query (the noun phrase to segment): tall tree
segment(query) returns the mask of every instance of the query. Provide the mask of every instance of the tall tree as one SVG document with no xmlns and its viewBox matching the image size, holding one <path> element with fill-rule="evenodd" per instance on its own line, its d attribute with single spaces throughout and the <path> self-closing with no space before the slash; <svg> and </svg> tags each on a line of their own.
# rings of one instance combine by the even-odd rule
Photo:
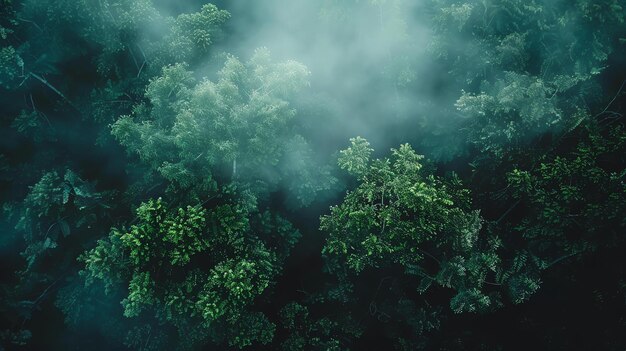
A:
<svg viewBox="0 0 626 351">
<path fill-rule="evenodd" d="M 456 176 L 448 180 L 432 175 L 422 164 L 423 156 L 419 155 L 407 144 L 391 150 L 391 157 L 372 160 L 371 155 L 373 150 L 364 138 L 351 138 L 351 147 L 340 152 L 339 166 L 357 178 L 358 186 L 348 193 L 340 205 L 331 207 L 330 215 L 321 216 L 320 229 L 328 235 L 323 251 L 330 272 L 338 276 L 339 283 L 345 285 L 348 296 L 358 283 L 357 277 L 368 272 L 382 279 L 378 285 L 392 278 L 394 287 L 393 299 L 404 301 L 413 290 L 423 293 L 437 289 L 437 293 L 432 294 L 441 296 L 440 289 L 451 289 L 455 292 L 448 300 L 449 308 L 456 313 L 489 311 L 501 305 L 501 297 L 493 282 L 501 263 L 497 253 L 499 242 L 497 238 L 481 232 L 482 220 L 478 211 L 472 210 L 468 190 L 464 189 Z M 421 302 L 424 320 L 414 323 L 401 313 L 399 306 L 378 310 L 376 302 L 370 306 L 377 318 L 387 319 L 417 328 L 427 322 L 430 308 Z M 363 292 L 355 291 L 357 297 Z M 378 302 L 388 305 L 390 301 Z"/>
</svg>

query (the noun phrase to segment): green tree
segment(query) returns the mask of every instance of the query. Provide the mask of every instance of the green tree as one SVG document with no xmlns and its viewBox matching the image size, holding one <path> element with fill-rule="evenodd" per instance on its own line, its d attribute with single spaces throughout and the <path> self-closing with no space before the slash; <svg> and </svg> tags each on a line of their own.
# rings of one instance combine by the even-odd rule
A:
<svg viewBox="0 0 626 351">
<path fill-rule="evenodd" d="M 114 193 L 96 191 L 95 184 L 84 181 L 77 174 L 70 170 L 66 170 L 62 179 L 55 171 L 45 173 L 39 181 L 31 187 L 29 192 L 22 204 L 4 205 L 10 219 L 16 220 L 15 229 L 24 236 L 27 247 L 22 254 L 25 258 L 27 263 L 26 271 L 30 270 L 43 252 L 57 247 L 58 241 L 71 235 L 74 229 L 84 230 L 90 227 L 107 216 L 108 202 Z"/>
<path fill-rule="evenodd" d="M 316 173 L 313 165 L 301 169 L 293 165 L 293 155 L 286 150 L 287 146 L 300 157 L 307 157 L 310 152 L 304 138 L 294 134 L 292 122 L 296 112 L 289 104 L 290 98 L 308 85 L 309 72 L 302 64 L 292 61 L 273 63 L 267 49 L 258 49 L 248 63 L 243 63 L 233 56 L 228 57 L 215 82 L 205 79 L 197 83 L 192 73 L 182 64 L 165 67 L 161 76 L 152 80 L 146 90 L 146 97 L 150 103 L 136 106 L 132 115 L 122 117 L 113 124 L 112 133 L 131 154 L 135 154 L 154 171 L 170 182 L 172 191 L 183 191 L 197 197 L 215 188 L 215 182 L 222 184 L 235 180 L 251 184 L 258 182 L 268 190 L 274 190 L 284 176 L 296 180 L 289 186 L 299 192 L 298 196 L 303 204 L 309 204 L 315 192 L 329 188 L 334 182 L 327 170 L 320 168 Z"/>
<path fill-rule="evenodd" d="M 366 140 L 360 137 L 351 139 L 352 146 L 340 153 L 339 165 L 357 177 L 359 184 L 357 188 L 349 192 L 340 205 L 331 207 L 331 214 L 322 217 L 320 227 L 328 236 L 323 252 L 338 269 L 344 264 L 350 272 L 358 273 L 368 268 L 380 269 L 398 265 L 410 276 L 414 276 L 419 290 L 426 291 L 432 284 L 454 289 L 457 293 L 450 301 L 451 309 L 458 313 L 484 311 L 498 304 L 496 296 L 490 296 L 485 282 L 495 273 L 500 261 L 495 251 L 499 245 L 493 238 L 484 237 L 480 231 L 482 223 L 479 212 L 470 210 L 469 192 L 462 188 L 457 178 L 447 181 L 424 172 L 421 162 L 423 156 L 419 155 L 407 144 L 401 145 L 399 149 L 392 149 L 391 158 L 371 160 L 370 155 L 372 150 Z"/>
<path fill-rule="evenodd" d="M 283 350 L 326 350 L 339 351 L 348 349 L 343 345 L 345 336 L 358 337 L 361 333 L 355 322 L 348 316 L 347 318 L 338 320 L 324 316 L 317 320 L 312 317 L 308 307 L 295 302 L 291 302 L 282 308 L 279 313 L 282 325 L 288 332 L 288 335 L 281 345 Z"/>
<path fill-rule="evenodd" d="M 1 331 L 5 335 L 1 338 L 9 344 L 17 342 L 12 338 L 19 337 L 20 342 L 26 342 L 22 336 L 31 334 L 27 324 L 46 299 L 51 296 L 73 268 L 73 259 L 79 255 L 88 240 L 88 233 L 99 232 L 98 225 L 108 222 L 110 205 L 115 198 L 113 191 L 98 191 L 95 184 L 84 180 L 71 170 L 65 170 L 62 178 L 57 171 L 45 172 L 40 180 L 32 186 L 24 199 L 20 202 L 4 204 L 5 219 L 13 226 L 13 230 L 7 229 L 7 239 L 22 241 L 20 255 L 24 263 L 15 274 L 16 278 L 15 283 L 1 286 L 4 308 L 7 308 L 7 315 L 14 314 L 8 330 Z"/>
<path fill-rule="evenodd" d="M 592 125 L 585 125 L 585 131 L 589 134 L 581 138 L 577 145 L 570 151 L 563 155 L 548 154 L 540 158 L 537 166 L 529 170 L 515 169 L 508 174 L 508 180 L 514 199 L 518 200 L 517 204 L 527 209 L 528 214 L 516 222 L 512 229 L 513 233 L 524 238 L 527 250 L 520 259 L 514 261 L 512 272 L 504 272 L 505 276 L 509 274 L 519 274 L 515 281 L 520 283 L 509 286 L 513 295 L 527 282 L 531 281 L 523 272 L 530 272 L 535 275 L 565 260 L 592 255 L 624 244 L 623 231 L 625 225 L 626 203 L 626 189 L 623 180 L 625 174 L 623 155 L 626 144 L 626 137 L 622 127 L 614 127 L 604 130 Z M 536 278 L 532 288 L 524 288 L 533 291 L 538 288 L 538 282 Z M 515 300 L 522 301 L 528 294 L 523 294 Z M 612 160 L 608 165 L 602 160 Z"/>
<path fill-rule="evenodd" d="M 265 344 L 272 340 L 275 326 L 261 313 L 254 311 L 253 306 L 258 297 L 272 286 L 290 249 L 300 235 L 287 221 L 275 215 L 255 212 L 255 208 L 247 208 L 240 203 L 224 203 L 208 210 L 198 205 L 170 210 L 162 199 L 142 203 L 137 210 L 137 223 L 126 230 L 113 228 L 108 238 L 100 240 L 95 248 L 80 257 L 86 268 L 81 273 L 89 284 L 95 281 L 102 281 L 107 290 L 121 289 L 121 285 L 127 285 L 127 295 L 121 302 L 125 317 L 150 316 L 163 323 L 169 323 L 178 329 L 178 348 L 192 347 L 207 341 L 218 343 L 226 342 L 231 346 L 239 348 L 258 342 Z"/>
<path fill-rule="evenodd" d="M 599 75 L 606 69 L 609 57 L 619 46 L 619 38 L 624 26 L 624 2 L 615 0 L 560 2 L 503 0 L 483 1 L 461 1 L 433 0 L 426 3 L 427 10 L 431 13 L 429 26 L 435 31 L 428 49 L 438 64 L 443 64 L 450 73 L 444 83 L 447 89 L 459 91 L 456 103 L 457 112 L 449 105 L 444 107 L 443 115 L 459 114 L 445 122 L 462 127 L 465 141 L 496 160 L 510 157 L 510 153 L 534 147 L 541 136 L 559 134 L 578 125 L 591 106 L 601 98 L 600 89 Z M 446 147 L 450 139 L 441 138 L 441 133 L 448 134 L 445 129 L 435 135 L 444 141 L 436 145 L 449 152 L 459 152 L 459 148 Z"/>
</svg>

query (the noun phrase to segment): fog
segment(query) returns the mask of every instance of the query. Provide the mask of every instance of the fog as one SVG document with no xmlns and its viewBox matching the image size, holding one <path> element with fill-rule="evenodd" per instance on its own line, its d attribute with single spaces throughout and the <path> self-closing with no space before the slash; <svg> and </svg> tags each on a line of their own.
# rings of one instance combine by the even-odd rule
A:
<svg viewBox="0 0 626 351">
<path fill-rule="evenodd" d="M 275 0 L 251 2 L 242 0 L 226 2 L 222 5 L 233 15 L 228 24 L 228 38 L 219 49 L 230 52 L 244 59 L 250 56 L 255 48 L 263 46 L 269 48 L 275 58 L 296 60 L 305 64 L 312 73 L 308 99 L 322 101 L 323 111 L 308 111 L 311 121 L 302 121 L 312 127 L 326 143 L 346 145 L 348 137 L 361 135 L 371 140 L 376 145 L 392 146 L 400 141 L 401 135 L 388 133 L 390 128 L 402 120 L 423 118 L 436 95 L 431 91 L 434 78 L 434 67 L 427 55 L 431 33 L 420 21 L 420 2 L 396 1 L 283 1 Z M 415 85 L 418 81 L 420 86 L 416 92 Z M 300 116 L 308 112 L 301 109 Z"/>
</svg>

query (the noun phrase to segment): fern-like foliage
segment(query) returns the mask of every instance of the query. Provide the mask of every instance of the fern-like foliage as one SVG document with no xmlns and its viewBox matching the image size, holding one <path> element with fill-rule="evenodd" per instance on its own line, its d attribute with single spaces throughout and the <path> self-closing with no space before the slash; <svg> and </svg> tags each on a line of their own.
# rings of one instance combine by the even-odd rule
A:
<svg viewBox="0 0 626 351">
<path fill-rule="evenodd" d="M 168 323 L 177 328 L 181 340 L 188 339 L 189 346 L 211 340 L 217 343 L 223 342 L 241 348 L 255 342 L 267 343 L 273 338 L 274 326 L 263 314 L 252 310 L 254 301 L 271 286 L 287 254 L 299 235 L 285 220 L 270 214 L 257 215 L 239 204 L 222 204 L 209 211 L 198 205 L 171 209 L 161 198 L 140 204 L 136 212 L 138 222 L 127 229 L 113 229 L 108 238 L 99 241 L 96 247 L 86 252 L 80 259 L 86 265 L 82 273 L 88 284 L 101 280 L 108 291 L 119 290 L 126 284 L 126 295 L 121 302 L 126 317 L 150 316 L 162 323 Z M 194 334 L 196 330 L 203 330 L 202 334 Z M 257 237 L 256 230 L 264 234 Z"/>
<path fill-rule="evenodd" d="M 481 234 L 481 219 L 479 213 L 470 209 L 467 189 L 463 189 L 456 180 L 449 182 L 424 172 L 422 162 L 423 156 L 418 155 L 407 143 L 393 150 L 390 158 L 371 160 L 369 156 L 371 149 L 363 138 L 354 138 L 350 148 L 342 151 L 339 161 L 340 166 L 356 175 L 359 181 L 358 187 L 348 193 L 340 205 L 331 207 L 331 214 L 322 216 L 320 228 L 329 235 L 323 250 L 325 256 L 335 257 L 352 271 L 358 273 L 368 268 L 382 269 L 398 264 L 417 281 L 422 280 L 420 291 L 424 291 L 432 284 L 454 289 L 458 294 L 449 302 L 455 312 L 483 311 L 496 304 L 484 288 L 488 273 L 495 271 L 500 262 L 495 250 Z"/>
</svg>

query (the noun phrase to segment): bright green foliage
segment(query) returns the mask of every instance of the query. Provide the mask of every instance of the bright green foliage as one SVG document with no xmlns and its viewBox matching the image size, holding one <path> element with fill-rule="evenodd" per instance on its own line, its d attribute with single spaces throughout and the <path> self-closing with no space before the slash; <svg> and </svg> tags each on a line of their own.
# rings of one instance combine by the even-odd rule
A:
<svg viewBox="0 0 626 351">
<path fill-rule="evenodd" d="M 419 290 L 424 291 L 433 283 L 457 290 L 457 295 L 451 300 L 451 307 L 456 312 L 485 310 L 493 302 L 484 292 L 484 282 L 489 272 L 495 272 L 499 262 L 493 246 L 480 236 L 481 220 L 478 212 L 470 210 L 467 190 L 461 188 L 458 179 L 448 183 L 432 175 L 424 174 L 420 161 L 424 156 L 418 155 L 407 143 L 392 151 L 391 158 L 369 160 L 371 150 L 363 138 L 354 138 L 351 147 L 343 151 L 339 160 L 340 165 L 358 175 L 360 185 L 347 194 L 342 204 L 331 208 L 331 214 L 322 217 L 320 228 L 329 234 L 324 249 L 325 255 L 339 257 L 351 270 L 357 273 L 367 268 L 382 268 L 397 264 L 401 265 L 407 273 L 421 277 L 422 282 Z"/>
<path fill-rule="evenodd" d="M 96 279 L 101 280 L 105 288 L 105 292 L 108 293 L 118 284 L 123 280 L 124 272 L 126 271 L 125 262 L 125 249 L 121 242 L 120 238 L 122 234 L 114 228 L 111 235 L 107 238 L 98 240 L 96 247 L 89 251 L 88 254 L 81 256 L 80 259 L 85 265 L 87 274 L 81 273 L 86 279 L 86 284 L 89 285 Z"/>
<path fill-rule="evenodd" d="M 155 283 L 150 278 L 150 272 L 143 272 L 134 274 L 129 284 L 129 296 L 121 302 L 124 308 L 124 316 L 129 317 L 135 317 L 139 315 L 142 310 L 151 305 L 154 304 L 154 287 Z"/>
<path fill-rule="evenodd" d="M 127 230 L 113 229 L 109 238 L 99 241 L 95 248 L 85 253 L 81 259 L 86 265 L 83 273 L 88 283 L 102 279 L 108 291 L 120 284 L 128 284 L 128 293 L 122 302 L 125 317 L 142 316 L 144 311 L 150 311 L 160 322 L 168 322 L 177 328 L 181 339 L 188 339 L 189 345 L 179 348 L 191 347 L 209 338 L 216 342 L 228 341 L 229 345 L 241 348 L 255 342 L 267 343 L 272 339 L 274 327 L 264 315 L 250 310 L 256 298 L 270 287 L 291 247 L 297 241 L 298 233 L 283 219 L 266 213 L 257 218 L 249 209 L 236 204 L 223 204 L 209 211 L 199 206 L 170 209 L 161 198 L 141 204 L 137 211 L 137 222 Z M 252 228 L 256 228 L 261 235 L 256 237 Z"/>
<path fill-rule="evenodd" d="M 143 204 L 137 210 L 137 218 L 145 224 L 141 226 L 133 225 L 127 233 L 123 234 L 120 238 L 123 245 L 130 250 L 130 258 L 135 266 L 147 266 L 158 250 L 163 250 L 168 253 L 171 265 L 186 265 L 193 254 L 203 251 L 207 248 L 207 242 L 202 237 L 206 219 L 206 211 L 196 207 L 189 206 L 185 209 L 180 208 L 174 215 L 167 216 L 167 210 L 160 199 Z"/>
<path fill-rule="evenodd" d="M 369 143 L 362 137 L 350 138 L 351 146 L 350 148 L 340 151 L 340 157 L 338 160 L 338 165 L 343 169 L 347 171 L 351 174 L 360 178 L 364 176 L 368 170 L 368 166 L 370 159 L 371 152 L 374 150 L 369 147 Z"/>
<path fill-rule="evenodd" d="M 229 260 L 220 263 L 212 269 L 209 275 L 210 283 L 205 286 L 205 291 L 200 296 L 197 303 L 204 318 L 208 320 L 213 320 L 227 314 L 229 318 L 236 318 L 241 308 L 247 304 L 257 295 L 263 292 L 268 286 L 270 282 L 267 277 L 263 275 L 261 270 L 266 269 L 271 272 L 272 267 L 266 266 L 267 267 L 258 266 L 257 263 L 244 260 L 239 261 Z M 220 299 L 224 303 L 219 303 Z"/>
<path fill-rule="evenodd" d="M 205 220 L 205 212 L 200 209 L 188 206 L 186 210 L 179 209 L 176 220 L 164 222 L 167 229 L 165 237 L 167 242 L 171 243 L 174 247 L 170 250 L 171 262 L 173 264 L 183 265 L 189 262 L 191 256 L 196 253 L 204 250 L 206 243 L 196 235 L 201 230 Z"/>
</svg>

